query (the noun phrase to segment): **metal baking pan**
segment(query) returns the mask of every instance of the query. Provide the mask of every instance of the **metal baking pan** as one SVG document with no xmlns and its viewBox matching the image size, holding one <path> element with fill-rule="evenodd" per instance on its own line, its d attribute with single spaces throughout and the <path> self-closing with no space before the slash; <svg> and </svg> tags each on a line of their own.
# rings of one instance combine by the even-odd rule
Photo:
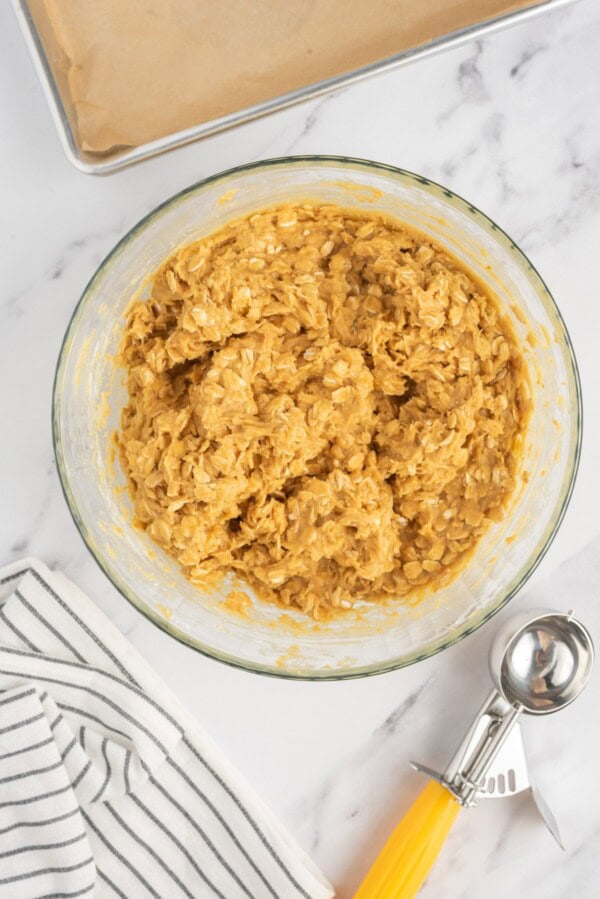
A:
<svg viewBox="0 0 600 899">
<path fill-rule="evenodd" d="M 108 174 L 140 161 L 299 103 L 319 96 L 365 78 L 422 58 L 528 19 L 547 11 L 568 5 L 576 0 L 540 0 L 537 5 L 505 14 L 444 35 L 424 44 L 349 72 L 308 85 L 235 112 L 165 136 L 154 141 L 130 148 L 125 148 L 103 155 L 83 151 L 78 145 L 70 125 L 59 91 L 27 5 L 27 0 L 12 0 L 13 6 L 54 120 L 57 131 L 67 157 L 79 170 L 91 174 Z"/>
</svg>

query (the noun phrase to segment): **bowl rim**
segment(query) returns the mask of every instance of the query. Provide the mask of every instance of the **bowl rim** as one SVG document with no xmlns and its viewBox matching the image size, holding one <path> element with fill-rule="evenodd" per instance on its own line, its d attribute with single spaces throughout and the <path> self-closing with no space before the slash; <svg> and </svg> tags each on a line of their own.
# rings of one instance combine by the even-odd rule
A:
<svg viewBox="0 0 600 899">
<path fill-rule="evenodd" d="M 52 391 L 52 441 L 62 492 L 75 525 L 89 552 L 111 583 L 124 598 L 156 626 L 178 641 L 205 656 L 239 669 L 287 680 L 332 681 L 355 679 L 386 673 L 412 665 L 434 656 L 459 642 L 485 624 L 508 604 L 528 581 L 548 551 L 564 519 L 573 491 L 579 467 L 583 432 L 583 409 L 581 379 L 571 337 L 557 303 L 539 272 L 526 255 L 507 233 L 488 216 L 468 200 L 433 179 L 396 166 L 362 158 L 339 155 L 306 154 L 269 158 L 235 166 L 204 178 L 173 194 L 146 214 L 124 234 L 103 259 L 85 286 L 73 310 L 62 340 L 55 369 Z M 400 179 L 415 182 L 423 189 L 439 192 L 447 199 L 456 202 L 463 212 L 476 218 L 505 242 L 525 274 L 536 283 L 535 288 L 548 301 L 562 331 L 561 350 L 574 385 L 575 410 L 569 436 L 569 458 L 556 504 L 541 544 L 533 550 L 516 583 L 469 626 L 457 628 L 417 653 L 370 665 L 361 665 L 348 669 L 318 669 L 305 672 L 254 663 L 214 649 L 174 626 L 151 608 L 127 586 L 112 568 L 110 561 L 93 545 L 71 489 L 62 449 L 61 424 L 61 383 L 70 339 L 87 299 L 108 265 L 153 220 L 185 197 L 240 173 L 295 164 L 307 164 L 319 166 L 335 165 L 347 168 L 357 174 L 361 171 L 378 171 Z"/>
</svg>

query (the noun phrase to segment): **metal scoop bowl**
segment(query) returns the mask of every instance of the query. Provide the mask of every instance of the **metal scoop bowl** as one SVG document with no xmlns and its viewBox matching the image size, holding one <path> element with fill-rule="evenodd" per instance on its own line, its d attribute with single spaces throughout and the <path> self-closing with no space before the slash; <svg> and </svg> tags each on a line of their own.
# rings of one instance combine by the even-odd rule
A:
<svg viewBox="0 0 600 899">
<path fill-rule="evenodd" d="M 585 627 L 569 613 L 565 614 L 546 610 L 534 610 L 511 617 L 496 635 L 490 649 L 490 669 L 498 690 L 508 702 L 533 715 L 545 715 L 565 707 L 579 696 L 589 679 L 593 665 L 594 653 L 592 639 Z"/>
</svg>

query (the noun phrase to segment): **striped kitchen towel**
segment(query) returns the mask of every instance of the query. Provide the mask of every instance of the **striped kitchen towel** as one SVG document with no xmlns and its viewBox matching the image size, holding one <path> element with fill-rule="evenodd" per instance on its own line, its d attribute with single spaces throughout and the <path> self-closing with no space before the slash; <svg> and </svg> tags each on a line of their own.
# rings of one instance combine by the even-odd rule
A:
<svg viewBox="0 0 600 899">
<path fill-rule="evenodd" d="M 0 898 L 5 899 L 34 899 L 82 896 L 171 899 L 179 897 L 220 897 L 224 899 L 326 899 L 334 894 L 329 884 L 187 712 L 103 613 L 72 582 L 33 559 L 0 570 Z"/>
</svg>

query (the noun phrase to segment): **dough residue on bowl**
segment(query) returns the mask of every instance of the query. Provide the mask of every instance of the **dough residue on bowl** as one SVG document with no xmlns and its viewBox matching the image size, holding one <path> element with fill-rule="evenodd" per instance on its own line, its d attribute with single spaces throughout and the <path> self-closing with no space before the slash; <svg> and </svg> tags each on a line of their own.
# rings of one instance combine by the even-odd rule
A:
<svg viewBox="0 0 600 899">
<path fill-rule="evenodd" d="M 122 414 L 118 445 L 131 490 L 137 523 L 180 564 L 185 575 L 197 585 L 232 570 L 261 596 L 321 618 L 358 600 L 413 596 L 453 578 L 491 522 L 500 518 L 514 485 L 529 408 L 529 386 L 525 364 L 515 336 L 496 301 L 461 263 L 429 238 L 375 212 L 306 203 L 259 211 L 175 252 L 154 275 L 150 297 L 130 306 L 119 361 L 127 370 L 129 400 Z"/>
</svg>

